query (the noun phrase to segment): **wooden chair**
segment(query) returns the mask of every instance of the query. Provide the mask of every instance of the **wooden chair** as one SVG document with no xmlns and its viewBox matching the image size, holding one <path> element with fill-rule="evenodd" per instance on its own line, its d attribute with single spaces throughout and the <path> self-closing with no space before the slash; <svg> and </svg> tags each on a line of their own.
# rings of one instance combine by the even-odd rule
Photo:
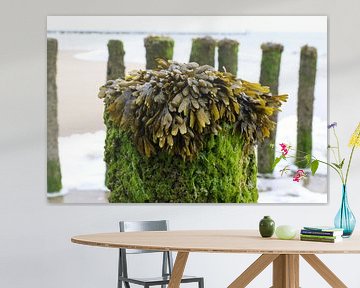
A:
<svg viewBox="0 0 360 288">
<path fill-rule="evenodd" d="M 173 266 L 173 260 L 171 252 L 167 251 L 166 252 L 145 250 L 125 249 L 119 249 L 118 282 L 118 288 L 122 288 L 122 284 L 124 283 L 125 288 L 130 288 L 130 283 L 142 286 L 145 288 L 152 286 L 160 286 L 164 288 L 169 282 Z M 127 260 L 127 254 L 141 254 L 143 253 L 163 253 L 162 268 L 162 274 L 160 277 L 142 278 L 128 277 Z M 149 231 L 168 231 L 168 220 L 160 220 L 158 221 L 120 221 L 120 232 Z M 186 276 L 184 275 L 180 283 L 198 283 L 198 288 L 204 288 L 204 280 L 202 277 Z"/>
</svg>

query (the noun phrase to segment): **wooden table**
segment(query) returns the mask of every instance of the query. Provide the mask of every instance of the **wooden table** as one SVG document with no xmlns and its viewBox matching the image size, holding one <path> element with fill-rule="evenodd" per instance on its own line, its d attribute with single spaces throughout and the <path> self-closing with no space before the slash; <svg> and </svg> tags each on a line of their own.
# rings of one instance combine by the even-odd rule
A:
<svg viewBox="0 0 360 288">
<path fill-rule="evenodd" d="M 274 238 L 261 238 L 256 230 L 233 230 L 195 231 L 139 232 L 106 233 L 76 236 L 71 239 L 73 243 L 103 247 L 167 251 L 174 251 L 178 252 L 168 288 L 178 288 L 190 252 L 229 253 L 263 254 L 253 263 L 236 279 L 227 288 L 238 288 L 245 287 L 270 264 L 273 263 L 273 288 L 299 288 L 299 258 L 300 254 L 332 287 L 340 288 L 347 287 L 315 254 L 350 254 L 360 253 L 360 238 L 358 234 L 351 238 L 335 244 L 331 243 L 308 242 L 296 240 L 281 240 Z"/>
</svg>

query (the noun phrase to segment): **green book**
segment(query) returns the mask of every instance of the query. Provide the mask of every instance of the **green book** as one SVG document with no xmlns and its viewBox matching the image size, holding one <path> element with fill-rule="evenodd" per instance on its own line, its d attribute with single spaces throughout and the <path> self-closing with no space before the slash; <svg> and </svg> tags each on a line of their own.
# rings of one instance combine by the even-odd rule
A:
<svg viewBox="0 0 360 288">
<path fill-rule="evenodd" d="M 314 231 L 329 232 L 343 232 L 343 228 L 337 228 L 329 226 L 316 226 L 310 227 L 312 226 L 305 226 L 307 227 L 303 227 L 303 229 L 308 230 Z"/>
<path fill-rule="evenodd" d="M 338 236 L 330 236 L 318 235 L 314 235 L 300 234 L 301 237 L 306 238 L 322 239 L 334 239 L 341 238 L 341 235 L 340 237 Z"/>
<path fill-rule="evenodd" d="M 322 238 L 306 237 L 300 236 L 300 240 L 303 241 L 308 241 L 319 242 L 330 243 L 334 243 L 341 242 L 342 241 L 342 237 L 335 237 L 335 239 L 327 238 Z"/>
</svg>

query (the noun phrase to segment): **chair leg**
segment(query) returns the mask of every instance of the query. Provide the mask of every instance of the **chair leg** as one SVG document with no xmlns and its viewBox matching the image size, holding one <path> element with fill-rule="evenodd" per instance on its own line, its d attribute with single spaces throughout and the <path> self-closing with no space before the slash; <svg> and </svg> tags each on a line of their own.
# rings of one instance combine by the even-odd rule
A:
<svg viewBox="0 0 360 288">
<path fill-rule="evenodd" d="M 198 287 L 200 288 L 204 288 L 204 279 L 200 279 L 198 283 Z"/>
</svg>

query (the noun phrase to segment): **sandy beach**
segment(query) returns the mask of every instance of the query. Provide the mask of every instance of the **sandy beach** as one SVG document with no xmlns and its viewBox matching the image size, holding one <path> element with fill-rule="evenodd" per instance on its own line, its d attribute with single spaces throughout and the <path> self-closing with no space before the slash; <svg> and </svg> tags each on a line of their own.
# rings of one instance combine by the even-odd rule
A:
<svg viewBox="0 0 360 288">
<path fill-rule="evenodd" d="M 103 102 L 97 96 L 99 87 L 105 83 L 106 79 L 106 62 L 98 61 L 87 61 L 78 59 L 74 56 L 87 51 L 73 50 L 74 51 L 60 50 L 58 54 L 57 68 L 58 108 L 59 136 L 61 137 L 68 136 L 72 134 L 80 134 L 90 132 L 94 132 L 105 129 L 103 122 Z M 146 63 L 126 63 L 126 71 L 130 71 L 136 69 L 144 69 Z"/>
</svg>

